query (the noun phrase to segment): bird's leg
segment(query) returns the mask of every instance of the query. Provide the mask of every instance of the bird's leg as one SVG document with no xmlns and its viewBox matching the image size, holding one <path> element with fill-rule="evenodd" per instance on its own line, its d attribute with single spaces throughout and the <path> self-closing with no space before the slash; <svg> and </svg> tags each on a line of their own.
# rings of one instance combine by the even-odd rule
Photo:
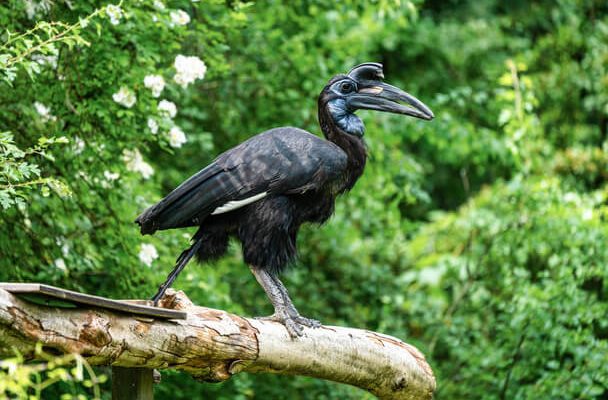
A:
<svg viewBox="0 0 608 400">
<path fill-rule="evenodd" d="M 192 257 L 196 254 L 202 243 L 202 242 L 199 238 L 191 247 L 183 251 L 177 259 L 176 264 L 174 268 L 169 274 L 165 282 L 161 284 L 158 291 L 152 299 L 154 306 L 157 306 L 159 301 L 164 295 L 165 291 L 170 287 L 175 280 L 179 274 L 184 268 Z"/>
<path fill-rule="evenodd" d="M 290 313 L 284 299 L 282 292 L 273 277 L 266 270 L 253 266 L 249 266 L 252 272 L 258 282 L 263 288 L 274 307 L 274 313 L 271 317 L 260 318 L 279 322 L 284 325 L 291 337 L 295 338 L 303 335 L 303 331 L 300 325 Z"/>
<path fill-rule="evenodd" d="M 272 278 L 275 282 L 281 294 L 288 313 L 294 320 L 302 325 L 313 328 L 318 328 L 323 325 L 317 320 L 311 319 L 301 316 L 293 304 L 289 296 L 287 288 L 283 284 L 278 277 L 274 276 Z"/>
</svg>

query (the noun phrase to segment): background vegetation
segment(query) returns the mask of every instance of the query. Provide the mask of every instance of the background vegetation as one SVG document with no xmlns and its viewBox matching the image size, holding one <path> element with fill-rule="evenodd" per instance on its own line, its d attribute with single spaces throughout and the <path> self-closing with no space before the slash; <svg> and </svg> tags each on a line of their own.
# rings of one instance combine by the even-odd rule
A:
<svg viewBox="0 0 608 400">
<path fill-rule="evenodd" d="M 149 298 L 164 278 L 192 232 L 163 232 L 154 237 L 140 237 L 133 218 L 228 147 L 273 126 L 292 125 L 318 132 L 315 97 L 330 77 L 364 61 L 382 61 L 387 78 L 422 99 L 436 112 L 432 124 L 394 116 L 363 113 L 371 158 L 364 177 L 349 195 L 339 199 L 335 217 L 321 229 L 307 227 L 299 238 L 300 260 L 284 279 L 301 311 L 326 323 L 379 330 L 415 343 L 427 356 L 438 377 L 437 399 L 604 399 L 608 397 L 608 185 L 608 3 L 599 0 L 485 1 L 384 0 L 331 2 L 316 0 L 242 2 L 236 1 L 139 0 L 116 4 L 88 1 L 9 0 L 0 5 L 0 218 L 0 281 L 40 281 L 110 297 Z M 370 396 L 355 389 L 312 379 L 242 375 L 222 384 L 201 384 L 181 374 L 165 373 L 156 391 L 157 399 L 279 399 L 358 399 Z M 232 246 L 230 256 L 210 266 L 191 265 L 175 284 L 198 303 L 246 315 L 269 314 L 270 305 L 242 262 L 238 246 Z M 95 397 L 89 375 L 72 371 L 49 377 L 44 371 L 21 370 L 19 381 L 0 373 L 0 388 L 8 397 L 22 396 L 24 384 L 35 395 L 40 382 L 64 381 L 44 389 L 41 398 Z M 161 75 L 166 83 L 159 95 L 144 84 L 146 75 Z M 207 69 L 193 61 L 180 76 L 177 55 L 200 57 Z M 100 380 L 102 398 L 109 398 L 109 385 Z M 5 371 L 20 365 L 18 358 L 2 365 Z M 178 113 L 171 119 L 171 107 L 159 100 L 173 101 Z M 184 73 L 195 80 L 183 88 Z"/>
</svg>

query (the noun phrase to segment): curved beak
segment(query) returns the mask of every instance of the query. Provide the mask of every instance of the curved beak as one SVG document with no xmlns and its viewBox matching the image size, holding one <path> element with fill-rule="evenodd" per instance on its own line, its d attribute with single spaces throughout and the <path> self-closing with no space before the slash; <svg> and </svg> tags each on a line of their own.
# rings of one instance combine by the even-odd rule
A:
<svg viewBox="0 0 608 400">
<path fill-rule="evenodd" d="M 368 82 L 364 85 L 361 85 L 357 93 L 352 95 L 347 98 L 347 104 L 352 110 L 363 109 L 374 110 L 406 115 L 426 120 L 432 120 L 434 115 L 430 108 L 413 96 L 402 90 L 389 84 L 379 81 Z M 400 103 L 407 103 L 405 105 Z"/>
</svg>

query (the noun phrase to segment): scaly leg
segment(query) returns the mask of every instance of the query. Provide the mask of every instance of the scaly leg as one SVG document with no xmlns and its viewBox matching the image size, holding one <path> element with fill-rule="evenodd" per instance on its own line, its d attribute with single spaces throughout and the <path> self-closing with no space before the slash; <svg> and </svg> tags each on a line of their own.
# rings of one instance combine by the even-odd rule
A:
<svg viewBox="0 0 608 400">
<path fill-rule="evenodd" d="M 262 318 L 279 322 L 283 324 L 292 338 L 296 338 L 303 335 L 303 331 L 302 327 L 291 314 L 289 310 L 289 306 L 285 302 L 283 294 L 279 286 L 270 274 L 263 269 L 253 266 L 249 266 L 252 272 L 258 282 L 263 288 L 271 302 L 275 310 L 273 316 Z"/>
<path fill-rule="evenodd" d="M 172 284 L 175 280 L 179 274 L 184 268 L 192 257 L 196 254 L 202 243 L 202 242 L 199 238 L 191 247 L 183 251 L 177 259 L 176 264 L 174 268 L 170 273 L 164 283 L 160 285 L 159 289 L 152 299 L 154 307 L 158 305 L 159 300 L 163 297 L 165 292 Z"/>
<path fill-rule="evenodd" d="M 323 325 L 317 320 L 311 319 L 301 316 L 293 304 L 289 296 L 288 291 L 286 288 L 277 276 L 273 276 L 272 278 L 275 282 L 283 298 L 284 303 L 287 309 L 288 314 L 298 323 L 305 326 L 313 328 L 318 328 Z"/>
</svg>

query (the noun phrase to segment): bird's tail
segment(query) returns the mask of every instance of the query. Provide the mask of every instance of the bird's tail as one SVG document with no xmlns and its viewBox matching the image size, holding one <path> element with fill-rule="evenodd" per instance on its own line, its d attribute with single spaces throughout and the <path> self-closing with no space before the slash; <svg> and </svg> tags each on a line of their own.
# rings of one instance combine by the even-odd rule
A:
<svg viewBox="0 0 608 400">
<path fill-rule="evenodd" d="M 225 174 L 220 174 L 224 171 L 216 162 L 208 166 L 184 182 L 156 204 L 150 207 L 137 217 L 135 222 L 140 225 L 141 234 L 152 234 L 156 231 L 167 229 L 199 225 L 193 222 L 191 220 L 199 214 L 209 213 L 215 208 L 214 203 L 217 188 L 222 186 L 231 177 Z M 214 180 L 219 174 L 220 180 Z"/>
<path fill-rule="evenodd" d="M 159 300 L 163 297 L 166 290 L 170 287 L 177 277 L 200 248 L 204 239 L 196 234 L 194 243 L 187 249 L 182 252 L 178 257 L 174 269 L 170 273 L 167 278 L 165 282 L 161 284 L 158 291 L 152 299 L 154 306 L 157 305 Z"/>
</svg>

